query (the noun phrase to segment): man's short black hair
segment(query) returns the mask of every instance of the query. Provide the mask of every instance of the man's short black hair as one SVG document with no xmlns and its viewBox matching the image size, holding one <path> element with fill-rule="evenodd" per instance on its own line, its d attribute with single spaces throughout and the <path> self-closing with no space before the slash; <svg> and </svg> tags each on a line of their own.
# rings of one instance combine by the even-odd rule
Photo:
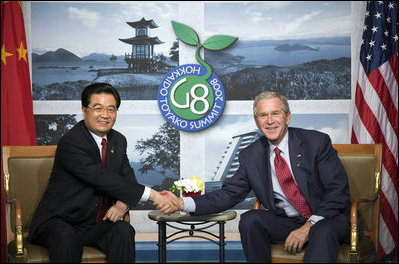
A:
<svg viewBox="0 0 399 264">
<path fill-rule="evenodd" d="M 90 99 L 92 94 L 98 94 L 102 93 L 111 94 L 113 95 L 116 101 L 116 105 L 118 109 L 119 108 L 121 101 L 120 96 L 117 90 L 111 85 L 107 83 L 94 83 L 85 87 L 82 93 L 81 98 L 81 102 L 83 107 L 87 107 L 90 103 Z"/>
</svg>

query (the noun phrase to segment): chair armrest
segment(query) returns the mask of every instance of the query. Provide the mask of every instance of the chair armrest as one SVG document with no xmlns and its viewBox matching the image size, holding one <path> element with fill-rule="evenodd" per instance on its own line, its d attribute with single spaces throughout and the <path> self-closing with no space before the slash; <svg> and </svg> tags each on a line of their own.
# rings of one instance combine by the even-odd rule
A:
<svg viewBox="0 0 399 264">
<path fill-rule="evenodd" d="M 130 216 L 129 211 L 124 215 L 123 220 L 130 223 Z"/>
<path fill-rule="evenodd" d="M 24 255 L 23 244 L 23 228 L 22 215 L 22 211 L 19 200 L 14 199 L 7 199 L 7 203 L 14 205 L 15 211 L 15 230 L 16 250 L 16 255 Z"/>
<path fill-rule="evenodd" d="M 350 252 L 354 253 L 358 251 L 358 208 L 360 203 L 365 202 L 374 202 L 377 198 L 378 200 L 378 195 L 374 195 L 374 196 L 366 198 L 359 198 L 355 199 L 352 203 L 351 210 L 350 222 L 351 226 L 351 230 L 350 245 L 351 245 Z"/>
<path fill-rule="evenodd" d="M 260 203 L 259 199 L 256 199 L 256 200 L 253 207 L 254 210 L 259 210 L 260 208 L 261 203 Z"/>
<path fill-rule="evenodd" d="M 369 197 L 364 197 L 355 199 L 352 203 L 351 210 L 350 222 L 351 226 L 351 234 L 350 243 L 351 245 L 350 254 L 355 254 L 355 253 L 358 249 L 358 240 L 357 233 L 358 227 L 358 211 L 359 203 L 366 202 L 372 202 L 376 201 L 379 197 L 380 185 L 380 172 L 376 170 L 375 175 L 375 184 L 373 192 L 371 196 Z"/>
</svg>

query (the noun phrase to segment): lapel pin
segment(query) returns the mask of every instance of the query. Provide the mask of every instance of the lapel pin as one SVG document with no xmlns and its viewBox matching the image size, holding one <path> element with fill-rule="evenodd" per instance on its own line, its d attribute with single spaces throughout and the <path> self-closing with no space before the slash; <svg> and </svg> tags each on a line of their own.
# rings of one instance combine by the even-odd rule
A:
<svg viewBox="0 0 399 264">
<path fill-rule="evenodd" d="M 302 154 L 297 154 L 298 159 L 300 157 L 302 157 Z"/>
<path fill-rule="evenodd" d="M 111 152 L 112 155 L 114 152 L 114 148 L 112 147 L 110 152 Z"/>
<path fill-rule="evenodd" d="M 299 161 L 298 161 L 296 165 L 297 167 L 301 167 L 299 166 L 301 165 Z"/>
</svg>

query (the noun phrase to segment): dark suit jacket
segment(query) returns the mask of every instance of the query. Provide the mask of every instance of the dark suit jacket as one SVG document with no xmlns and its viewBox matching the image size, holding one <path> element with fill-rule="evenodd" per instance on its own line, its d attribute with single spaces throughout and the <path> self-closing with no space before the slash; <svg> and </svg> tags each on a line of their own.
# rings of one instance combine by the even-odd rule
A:
<svg viewBox="0 0 399 264">
<path fill-rule="evenodd" d="M 99 199 L 103 194 L 107 196 L 107 200 L 108 207 L 117 200 L 127 203 L 131 206 L 135 206 L 140 199 L 144 191 L 144 186 L 137 183 L 133 169 L 130 167 L 126 152 L 127 144 L 126 138 L 122 134 L 112 129 L 107 135 L 107 170 L 102 167 L 100 151 L 92 136 L 82 120 L 60 139 L 56 152 L 53 169 L 49 182 L 42 199 L 37 208 L 31 223 L 29 239 L 34 237 L 35 233 L 41 225 L 51 218 L 58 217 L 74 225 L 80 225 L 85 224 L 93 218 L 97 213 L 99 205 Z"/>
<path fill-rule="evenodd" d="M 328 135 L 317 131 L 297 128 L 289 128 L 289 150 L 291 166 L 297 183 L 300 190 L 311 209 L 313 214 L 327 218 L 338 217 L 345 221 L 349 221 L 350 209 L 350 200 L 348 180 L 346 172 L 337 155 L 336 150 L 332 148 L 331 141 Z M 277 215 L 283 214 L 282 209 L 276 208 L 273 196 L 271 173 L 269 158 L 269 144 L 266 137 L 262 137 L 240 152 L 239 159 L 240 167 L 233 177 L 225 182 L 221 189 L 201 196 L 193 197 L 196 204 L 196 214 L 208 214 L 223 211 L 232 207 L 244 199 L 252 188 L 256 196 L 261 202 L 264 207 Z"/>
</svg>

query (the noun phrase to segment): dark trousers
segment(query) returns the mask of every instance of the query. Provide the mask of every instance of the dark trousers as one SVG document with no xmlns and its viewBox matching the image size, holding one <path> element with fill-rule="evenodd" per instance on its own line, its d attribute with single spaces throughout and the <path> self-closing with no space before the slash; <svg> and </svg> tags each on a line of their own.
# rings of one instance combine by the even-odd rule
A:
<svg viewBox="0 0 399 264">
<path fill-rule="evenodd" d="M 104 221 L 85 229 L 75 227 L 57 217 L 46 222 L 41 229 L 37 236 L 33 238 L 33 242 L 48 248 L 51 262 L 60 263 L 80 263 L 82 260 L 83 246 L 92 246 L 97 248 L 106 254 L 108 262 L 117 263 L 131 263 L 135 262 L 135 230 L 129 223 L 122 220 L 116 222 Z"/>
<path fill-rule="evenodd" d="M 248 262 L 261 263 L 271 263 L 271 252 L 270 243 L 283 243 L 290 233 L 304 224 L 306 220 L 301 217 L 292 218 L 285 216 L 277 216 L 270 212 L 265 210 L 251 210 L 241 215 L 239 227 L 243 249 Z M 308 241 L 303 261 L 306 262 L 329 263 L 333 263 L 337 262 L 340 244 L 348 240 L 350 233 L 350 225 L 349 221 L 344 221 L 334 218 L 322 220 L 311 227 L 308 237 Z"/>
</svg>

